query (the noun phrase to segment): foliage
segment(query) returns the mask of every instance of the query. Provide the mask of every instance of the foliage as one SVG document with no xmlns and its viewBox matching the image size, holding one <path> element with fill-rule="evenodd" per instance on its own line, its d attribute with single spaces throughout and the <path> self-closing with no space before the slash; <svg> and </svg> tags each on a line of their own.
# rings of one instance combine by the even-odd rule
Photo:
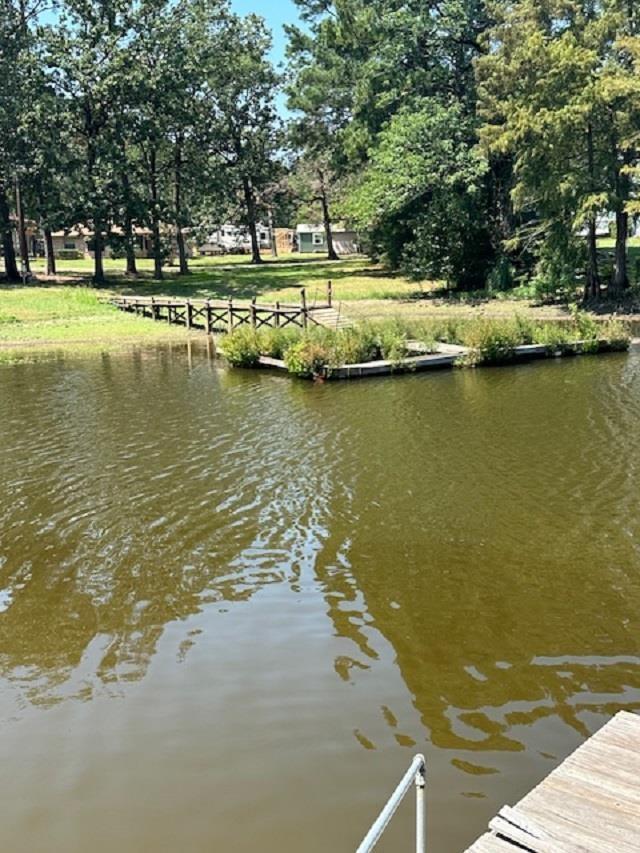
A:
<svg viewBox="0 0 640 853">
<path fill-rule="evenodd" d="M 525 344 L 541 344 L 551 352 L 575 349 L 578 344 L 582 352 L 596 352 L 604 341 L 607 348 L 626 349 L 630 343 L 629 330 L 619 321 L 598 322 L 592 317 L 575 309 L 569 321 L 536 321 L 517 315 L 511 319 L 493 319 L 482 317 L 459 319 L 432 319 L 409 323 L 396 318 L 387 321 L 363 323 L 350 329 L 335 331 L 317 327 L 304 331 L 300 330 L 283 332 L 277 329 L 254 330 L 242 328 L 225 337 L 222 349 L 231 365 L 254 366 L 262 354 L 282 358 L 289 372 L 302 377 L 327 377 L 340 366 L 384 359 L 401 368 L 411 353 L 409 340 L 421 345 L 422 352 L 437 351 L 437 341 L 468 347 L 468 352 L 460 358 L 460 364 L 466 366 L 507 362 L 515 357 L 516 348 Z"/>
<path fill-rule="evenodd" d="M 252 367 L 257 365 L 261 354 L 261 340 L 259 335 L 254 329 L 250 328 L 241 327 L 225 337 L 221 347 L 222 353 L 232 366 L 241 367 Z"/>
</svg>

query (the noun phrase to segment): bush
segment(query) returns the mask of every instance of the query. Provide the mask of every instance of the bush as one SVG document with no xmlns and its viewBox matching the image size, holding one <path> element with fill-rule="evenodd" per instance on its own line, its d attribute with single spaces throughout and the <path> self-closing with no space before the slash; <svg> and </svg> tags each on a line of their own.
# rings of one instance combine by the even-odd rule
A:
<svg viewBox="0 0 640 853">
<path fill-rule="evenodd" d="M 501 256 L 490 271 L 487 278 L 486 287 L 490 293 L 503 292 L 513 290 L 515 279 L 515 271 L 513 266 L 507 257 Z"/>
<path fill-rule="evenodd" d="M 70 249 L 60 248 L 56 253 L 56 258 L 63 260 L 68 260 L 81 259 L 84 257 L 84 253 L 77 249 Z"/>
<path fill-rule="evenodd" d="M 571 342 L 572 336 L 568 327 L 557 323 L 541 323 L 536 327 L 533 343 L 539 344 L 544 346 L 551 352 L 564 351 Z"/>
<path fill-rule="evenodd" d="M 482 319 L 468 323 L 462 328 L 461 343 L 470 348 L 471 352 L 468 362 L 476 364 L 481 363 L 496 363 L 506 361 L 514 357 L 514 348 L 521 343 L 518 333 L 518 329 L 514 321 L 503 321 Z"/>
<path fill-rule="evenodd" d="M 379 357 L 380 349 L 374 327 L 368 324 L 342 330 L 335 333 L 335 337 L 333 342 L 334 360 L 335 364 L 355 364 L 374 360 Z"/>
<path fill-rule="evenodd" d="M 258 364 L 261 353 L 261 346 L 260 337 L 254 329 L 250 328 L 240 328 L 225 336 L 221 348 L 224 355 L 231 365 L 243 367 L 251 367 Z"/>
<path fill-rule="evenodd" d="M 622 351 L 626 351 L 629 347 L 631 340 L 631 334 L 629 325 L 617 319 L 610 319 L 601 325 L 599 338 L 606 341 L 611 349 Z"/>
<path fill-rule="evenodd" d="M 309 377 L 326 376 L 330 374 L 332 359 L 332 352 L 329 346 L 316 336 L 307 335 L 299 341 L 288 348 L 283 356 L 288 371 L 294 375 L 302 377 Z"/>
<path fill-rule="evenodd" d="M 301 335 L 300 331 L 293 329 L 263 329 L 258 334 L 258 340 L 261 354 L 276 359 L 283 359 L 286 352 L 291 346 L 300 340 Z"/>
</svg>

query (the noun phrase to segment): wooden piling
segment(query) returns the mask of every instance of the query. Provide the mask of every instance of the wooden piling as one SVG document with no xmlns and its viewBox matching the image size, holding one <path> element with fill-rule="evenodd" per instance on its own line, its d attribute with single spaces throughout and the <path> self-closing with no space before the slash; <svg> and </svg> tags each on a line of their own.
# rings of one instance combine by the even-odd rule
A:
<svg viewBox="0 0 640 853">
<path fill-rule="evenodd" d="M 330 279 L 327 284 L 327 303 L 328 307 L 332 307 L 332 299 L 333 293 L 332 282 Z"/>
<path fill-rule="evenodd" d="M 300 292 L 301 300 L 302 324 L 303 328 L 306 329 L 308 320 L 307 313 L 307 307 L 306 288 L 302 287 Z"/>
<path fill-rule="evenodd" d="M 193 313 L 193 307 L 191 302 L 188 298 L 185 303 L 185 325 L 187 329 L 192 329 Z"/>
</svg>

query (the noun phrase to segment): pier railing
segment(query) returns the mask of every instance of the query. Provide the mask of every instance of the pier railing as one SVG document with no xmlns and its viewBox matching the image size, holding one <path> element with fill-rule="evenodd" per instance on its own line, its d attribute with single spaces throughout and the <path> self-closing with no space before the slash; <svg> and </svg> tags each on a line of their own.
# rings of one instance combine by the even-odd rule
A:
<svg viewBox="0 0 640 853">
<path fill-rule="evenodd" d="M 425 803 L 426 763 L 423 754 L 418 754 L 392 794 L 367 834 L 357 849 L 356 853 L 368 853 L 374 849 L 410 788 L 415 784 L 416 794 L 416 853 L 425 853 L 426 849 Z"/>
<path fill-rule="evenodd" d="M 208 333 L 217 332 L 231 332 L 238 327 L 246 325 L 257 329 L 264 326 L 274 328 L 296 327 L 305 329 L 311 324 L 320 324 L 321 312 L 331 309 L 333 304 L 332 283 L 328 282 L 325 301 L 308 305 L 306 288 L 301 288 L 299 304 L 280 302 L 259 304 L 255 298 L 250 301 L 198 299 L 176 299 L 165 297 L 128 296 L 118 295 L 108 301 L 121 310 L 158 320 L 204 330 Z"/>
</svg>

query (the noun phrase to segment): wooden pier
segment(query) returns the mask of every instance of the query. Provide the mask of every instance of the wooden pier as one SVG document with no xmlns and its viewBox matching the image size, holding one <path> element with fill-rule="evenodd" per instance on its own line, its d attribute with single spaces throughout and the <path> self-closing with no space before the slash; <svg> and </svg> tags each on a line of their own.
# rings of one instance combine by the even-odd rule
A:
<svg viewBox="0 0 640 853">
<path fill-rule="evenodd" d="M 210 334 L 216 332 L 230 332 L 244 325 L 258 329 L 262 327 L 277 328 L 296 327 L 304 330 L 313 324 L 336 330 L 352 325 L 333 304 L 332 285 L 329 281 L 326 290 L 326 300 L 320 303 L 308 304 L 306 289 L 301 287 L 299 304 L 279 302 L 271 303 L 258 303 L 255 298 L 250 301 L 198 299 L 175 299 L 167 297 L 127 296 L 116 296 L 110 299 L 111 304 L 122 310 L 159 321 L 182 325 L 188 328 L 200 329 Z"/>
<path fill-rule="evenodd" d="M 516 853 L 523 850 L 532 853 L 638 853 L 640 849 L 640 716 L 626 712 L 620 712 L 577 750 L 514 807 L 504 807 L 489 825 L 489 831 L 468 849 L 467 853 Z"/>
</svg>

